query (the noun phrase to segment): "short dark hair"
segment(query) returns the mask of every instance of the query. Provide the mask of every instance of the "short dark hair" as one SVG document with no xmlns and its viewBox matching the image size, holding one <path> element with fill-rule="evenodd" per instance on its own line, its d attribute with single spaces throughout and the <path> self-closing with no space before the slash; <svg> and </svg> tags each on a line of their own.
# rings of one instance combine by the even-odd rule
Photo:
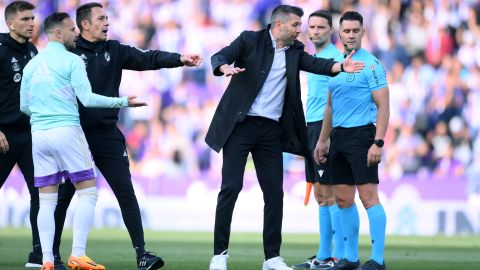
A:
<svg viewBox="0 0 480 270">
<path fill-rule="evenodd" d="M 63 22 L 65 18 L 70 18 L 69 14 L 64 12 L 54 12 L 47 17 L 44 22 L 44 32 L 47 33 L 51 32 L 55 27 L 62 26 L 64 22 Z"/>
<path fill-rule="evenodd" d="M 15 15 L 17 12 L 21 12 L 27 10 L 31 10 L 35 9 L 35 6 L 32 4 L 26 1 L 14 1 L 6 6 L 4 14 L 5 18 L 5 21 L 8 21 L 8 19 Z"/>
<path fill-rule="evenodd" d="M 340 23 L 341 25 L 344 20 L 353 21 L 359 21 L 361 26 L 363 26 L 363 18 L 361 14 L 357 12 L 353 11 L 348 11 L 344 13 L 340 19 Z"/>
<path fill-rule="evenodd" d="M 290 14 L 294 14 L 300 17 L 302 17 L 304 13 L 302 9 L 298 7 L 287 5 L 279 5 L 272 11 L 271 18 L 271 22 L 272 24 L 277 21 L 279 21 L 286 22 L 288 19 Z"/>
<path fill-rule="evenodd" d="M 328 11 L 322 10 L 318 10 L 309 15 L 309 20 L 312 17 L 320 17 L 326 19 L 328 22 L 328 24 L 331 28 L 332 26 L 332 16 Z"/>
<path fill-rule="evenodd" d="M 81 23 L 84 20 L 88 20 L 91 24 L 91 12 L 92 8 L 96 7 L 103 8 L 103 5 L 99 3 L 95 2 L 90 2 L 92 3 L 87 3 L 82 5 L 77 8 L 76 13 L 76 23 L 81 33 L 83 30 Z"/>
</svg>

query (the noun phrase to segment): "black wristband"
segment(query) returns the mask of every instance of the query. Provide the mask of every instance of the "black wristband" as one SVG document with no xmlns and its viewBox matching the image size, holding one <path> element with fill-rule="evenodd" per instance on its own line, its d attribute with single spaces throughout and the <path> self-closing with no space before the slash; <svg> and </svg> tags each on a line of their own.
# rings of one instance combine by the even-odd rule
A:
<svg viewBox="0 0 480 270">
<path fill-rule="evenodd" d="M 345 72 L 343 64 L 343 63 L 344 62 L 340 63 L 340 68 L 341 72 Z"/>
</svg>

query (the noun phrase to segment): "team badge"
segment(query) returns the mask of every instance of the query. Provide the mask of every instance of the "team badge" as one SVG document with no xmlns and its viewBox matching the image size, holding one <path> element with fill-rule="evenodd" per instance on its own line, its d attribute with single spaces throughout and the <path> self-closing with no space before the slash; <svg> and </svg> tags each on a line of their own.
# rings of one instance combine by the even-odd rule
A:
<svg viewBox="0 0 480 270">
<path fill-rule="evenodd" d="M 20 65 L 17 63 L 12 63 L 12 70 L 16 72 L 20 70 Z"/>
<path fill-rule="evenodd" d="M 17 59 L 14 57 L 12 57 L 11 62 L 12 66 L 12 70 L 16 72 L 20 70 L 20 66 Z"/>
<path fill-rule="evenodd" d="M 355 77 L 355 73 L 347 73 L 346 77 L 346 81 L 349 82 L 350 82 L 354 81 Z"/>
<path fill-rule="evenodd" d="M 105 52 L 104 56 L 106 61 L 109 62 L 110 60 L 110 54 L 107 52 Z"/>
<path fill-rule="evenodd" d="M 13 78 L 14 82 L 20 82 L 21 78 L 21 75 L 18 73 L 16 73 Z"/>
</svg>

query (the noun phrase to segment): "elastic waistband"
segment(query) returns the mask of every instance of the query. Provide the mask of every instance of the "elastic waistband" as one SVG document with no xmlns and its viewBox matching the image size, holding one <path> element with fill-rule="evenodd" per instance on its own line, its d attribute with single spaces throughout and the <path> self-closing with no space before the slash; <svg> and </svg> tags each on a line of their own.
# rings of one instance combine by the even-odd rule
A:
<svg viewBox="0 0 480 270">
<path fill-rule="evenodd" d="M 307 122 L 307 124 L 306 122 L 307 126 L 311 126 L 322 125 L 323 124 L 323 120 L 319 120 L 320 121 Z"/>
<path fill-rule="evenodd" d="M 362 129 L 366 129 L 371 128 L 376 126 L 372 123 L 370 124 L 354 127 L 336 127 L 333 129 L 338 130 L 349 130 Z"/>
</svg>

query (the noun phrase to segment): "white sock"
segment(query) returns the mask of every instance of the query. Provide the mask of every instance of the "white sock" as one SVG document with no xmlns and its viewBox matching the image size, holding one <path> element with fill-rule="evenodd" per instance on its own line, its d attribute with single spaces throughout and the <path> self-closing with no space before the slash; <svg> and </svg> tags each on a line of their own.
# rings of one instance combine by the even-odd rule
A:
<svg viewBox="0 0 480 270">
<path fill-rule="evenodd" d="M 58 197 L 58 193 L 39 193 L 39 197 L 40 207 L 37 219 L 37 223 L 40 239 L 42 250 L 43 258 L 42 262 L 44 263 L 48 261 L 54 262 L 53 250 L 53 245 L 55 230 L 55 225 L 54 214 L 57 203 Z"/>
<path fill-rule="evenodd" d="M 95 205 L 98 197 L 97 187 L 92 187 L 84 189 L 80 190 L 77 190 L 78 198 L 79 198 L 77 207 L 75 211 L 73 222 L 73 234 L 72 255 L 76 257 L 85 256 L 86 254 L 86 245 L 89 231 L 91 226 L 93 222 Z"/>
</svg>

